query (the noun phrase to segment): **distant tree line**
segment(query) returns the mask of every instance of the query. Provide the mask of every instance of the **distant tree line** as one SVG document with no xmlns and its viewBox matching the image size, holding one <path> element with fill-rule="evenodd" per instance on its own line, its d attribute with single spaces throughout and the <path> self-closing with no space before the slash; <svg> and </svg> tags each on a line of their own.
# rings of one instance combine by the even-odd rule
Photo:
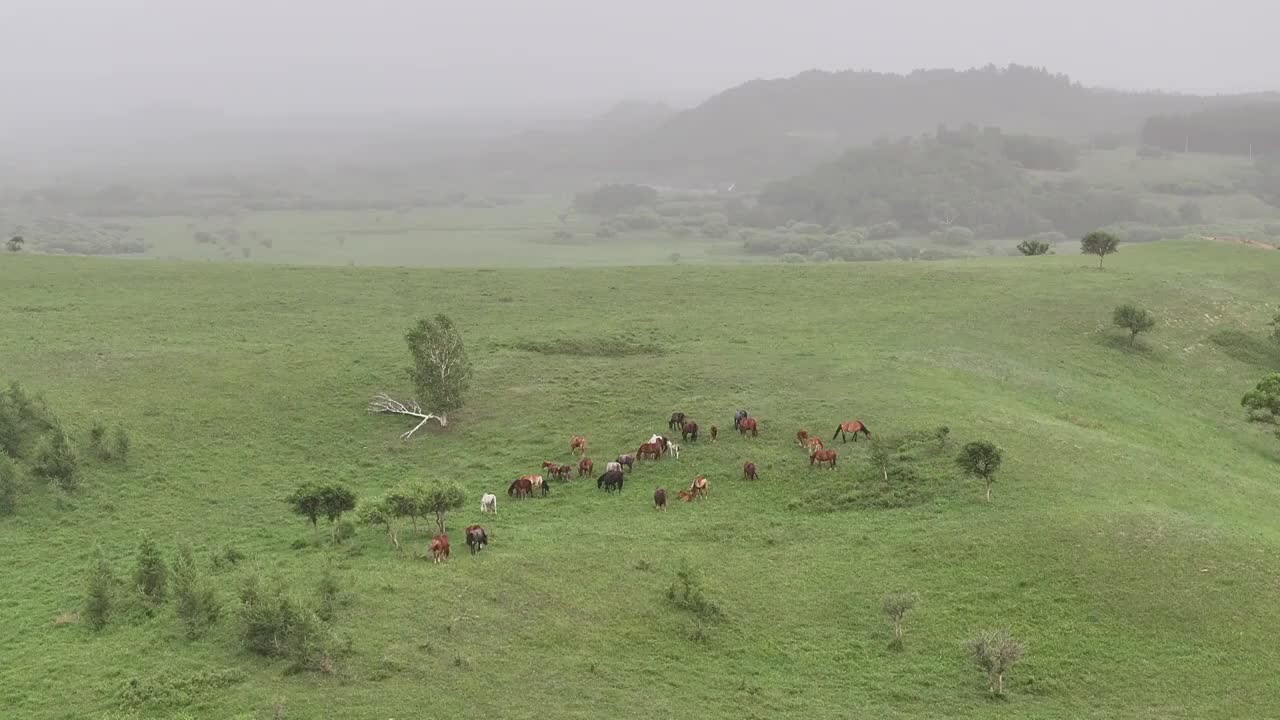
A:
<svg viewBox="0 0 1280 720">
<path fill-rule="evenodd" d="M 1140 137 L 1144 145 L 1172 151 L 1208 152 L 1239 155 L 1260 155 L 1280 153 L 1280 102 L 1274 102 L 1209 109 L 1185 114 L 1153 116 L 1145 121 Z"/>
<path fill-rule="evenodd" d="M 648 186 L 632 184 L 608 184 L 591 191 L 579 193 L 575 196 L 574 209 L 587 214 L 606 216 L 611 216 L 638 208 L 651 208 L 657 205 L 658 193 L 656 189 Z"/>
</svg>

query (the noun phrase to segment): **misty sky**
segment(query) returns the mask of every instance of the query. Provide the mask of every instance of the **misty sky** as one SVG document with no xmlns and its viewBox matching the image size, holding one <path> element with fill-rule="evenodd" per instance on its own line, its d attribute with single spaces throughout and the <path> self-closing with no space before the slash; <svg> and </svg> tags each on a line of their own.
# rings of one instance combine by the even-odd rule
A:
<svg viewBox="0 0 1280 720">
<path fill-rule="evenodd" d="M 1220 0 L 1210 3 L 1145 0 L 758 0 L 321 0 L 0 0 L 0 82 L 6 108 L 32 113 L 129 109 L 153 103 L 176 103 L 235 110 L 354 111 L 422 110 L 467 105 L 551 104 L 580 99 L 689 97 L 688 91 L 714 91 L 758 77 L 786 76 L 809 68 L 905 71 L 921 67 L 962 67 L 1013 62 L 1045 66 L 1091 85 L 1204 92 L 1280 89 L 1280 53 L 1273 36 L 1280 23 L 1280 3 L 1275 0 Z"/>
</svg>

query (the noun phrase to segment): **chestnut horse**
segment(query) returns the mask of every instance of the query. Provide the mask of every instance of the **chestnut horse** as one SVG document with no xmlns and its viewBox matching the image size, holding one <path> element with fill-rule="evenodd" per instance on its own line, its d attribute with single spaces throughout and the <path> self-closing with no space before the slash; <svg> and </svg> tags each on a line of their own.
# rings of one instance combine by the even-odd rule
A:
<svg viewBox="0 0 1280 720">
<path fill-rule="evenodd" d="M 832 440 L 834 441 L 837 437 L 841 437 L 844 442 L 847 442 L 846 434 L 853 434 L 855 442 L 857 442 L 859 433 L 865 434 L 866 438 L 870 438 L 871 434 L 868 427 L 860 421 L 855 420 L 853 421 L 846 421 L 840 424 L 833 435 Z"/>
<path fill-rule="evenodd" d="M 687 421 L 681 426 L 682 440 L 687 441 L 693 440 L 692 441 L 696 442 L 698 437 L 699 427 L 697 423 L 692 421 Z"/>
<path fill-rule="evenodd" d="M 558 463 L 551 461 L 544 461 L 541 465 L 541 469 L 545 472 L 553 476 L 558 467 Z"/>
<path fill-rule="evenodd" d="M 678 490 L 677 494 L 680 499 L 685 502 L 691 502 L 694 496 L 687 491 L 683 490 Z"/>
<path fill-rule="evenodd" d="M 711 425 L 709 429 L 709 434 L 712 443 L 716 442 L 718 434 L 718 429 L 715 425 Z"/>
<path fill-rule="evenodd" d="M 801 429 L 796 434 L 796 440 L 798 444 L 802 448 L 806 446 L 807 441 L 809 438 L 809 434 L 807 430 Z"/>
<path fill-rule="evenodd" d="M 591 474 L 593 470 L 593 462 L 590 458 L 584 457 L 578 462 L 578 477 L 582 477 Z"/>
<path fill-rule="evenodd" d="M 663 452 L 662 446 L 658 443 L 643 443 L 638 450 L 635 456 L 640 460 L 644 460 L 646 456 L 650 456 L 655 460 L 660 460 Z"/>
<path fill-rule="evenodd" d="M 836 466 L 837 454 L 836 450 L 816 450 L 811 453 L 810 458 L 811 467 L 816 464 L 820 467 L 822 463 L 828 463 L 828 467 L 833 470 Z"/>
<path fill-rule="evenodd" d="M 819 450 L 824 448 L 824 444 L 821 438 L 817 437 L 809 437 L 804 444 L 804 447 L 811 452 L 815 450 Z"/>
<path fill-rule="evenodd" d="M 758 474 L 756 465 L 752 462 L 746 462 L 743 467 L 743 479 L 750 480 L 758 480 Z"/>
<path fill-rule="evenodd" d="M 740 433 L 744 435 L 749 431 L 753 437 L 757 436 L 758 422 L 755 418 L 747 417 L 738 422 L 737 427 Z"/>
<path fill-rule="evenodd" d="M 542 476 L 523 476 L 513 481 L 509 486 L 508 491 L 508 495 L 520 499 L 527 498 L 532 494 L 533 478 L 537 477 L 540 481 Z"/>
<path fill-rule="evenodd" d="M 447 534 L 441 534 L 434 537 L 429 547 L 434 563 L 438 563 L 449 560 L 450 549 Z"/>
<path fill-rule="evenodd" d="M 585 437 L 580 435 L 571 436 L 570 448 L 571 454 L 576 454 L 580 452 L 584 457 L 587 450 L 587 442 Z"/>
<path fill-rule="evenodd" d="M 697 476 L 690 485 L 689 493 L 692 498 L 705 497 L 709 496 L 709 482 L 704 476 Z"/>
</svg>

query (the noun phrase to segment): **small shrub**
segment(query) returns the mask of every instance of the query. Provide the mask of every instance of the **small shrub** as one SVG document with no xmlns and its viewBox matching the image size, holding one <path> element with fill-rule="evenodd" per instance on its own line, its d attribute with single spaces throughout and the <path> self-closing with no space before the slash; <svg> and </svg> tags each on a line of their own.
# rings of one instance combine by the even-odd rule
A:
<svg viewBox="0 0 1280 720">
<path fill-rule="evenodd" d="M 681 254 L 678 252 L 673 252 L 668 256 L 667 260 L 673 264 L 678 264 L 681 259 Z"/>
<path fill-rule="evenodd" d="M 0 451 L 0 515 L 6 515 L 14 513 L 17 507 L 17 498 L 19 481 L 18 476 L 19 471 L 18 466 L 6 453 Z"/>
<path fill-rule="evenodd" d="M 69 494 L 78 488 L 78 460 L 61 427 L 55 426 L 46 436 L 36 454 L 32 468 L 37 476 L 55 482 L 62 491 Z"/>
<path fill-rule="evenodd" d="M 341 544 L 353 538 L 356 534 L 356 527 L 350 520 L 343 520 L 335 524 L 333 532 L 333 540 L 335 544 Z"/>
<path fill-rule="evenodd" d="M 1050 247 L 1049 243 L 1041 240 L 1031 239 L 1027 239 L 1018 244 L 1016 248 L 1023 256 L 1037 256 L 1049 254 Z"/>
<path fill-rule="evenodd" d="M 117 581 L 113 570 L 99 547 L 95 553 L 88 577 L 86 599 L 82 616 L 93 630 L 102 630 L 109 622 L 113 609 L 115 588 Z"/>
<path fill-rule="evenodd" d="M 903 623 L 906 615 L 920 601 L 917 593 L 893 593 L 885 596 L 882 601 L 882 611 L 892 624 L 893 630 L 893 638 L 890 646 L 895 649 L 901 649 L 903 642 Z"/>
<path fill-rule="evenodd" d="M 139 545 L 133 581 L 135 587 L 141 596 L 144 605 L 150 614 L 164 602 L 167 590 L 168 570 L 158 548 L 149 535 L 144 533 Z"/>
<path fill-rule="evenodd" d="M 236 668 L 199 670 L 186 673 L 168 669 L 147 678 L 131 677 L 124 682 L 118 694 L 121 704 L 128 708 L 138 710 L 146 707 L 165 708 L 190 705 L 202 695 L 238 684 L 246 678 L 245 674 Z"/>
<path fill-rule="evenodd" d="M 1271 334 L 1271 338 L 1275 343 L 1280 344 L 1280 313 L 1277 314 L 1269 324 L 1272 328 Z"/>
<path fill-rule="evenodd" d="M 240 604 L 237 614 L 241 641 L 250 651 L 263 656 L 286 658 L 292 662 L 292 670 L 332 671 L 331 653 L 334 644 L 331 632 L 318 615 L 301 601 L 291 595 L 279 579 L 267 585 L 255 572 L 243 578 L 239 591 Z"/>
<path fill-rule="evenodd" d="M 317 585 L 318 596 L 317 615 L 326 622 L 332 622 L 336 620 L 340 610 L 348 603 L 348 597 L 342 590 L 341 582 L 329 567 L 326 567 L 322 573 Z"/>
<path fill-rule="evenodd" d="M 938 440 L 940 448 L 945 449 L 949 438 L 950 431 L 949 427 L 944 425 L 945 426 L 940 426 L 934 430 L 934 437 Z"/>
<path fill-rule="evenodd" d="M 1004 675 L 1026 654 L 1026 647 L 1024 643 L 1013 638 L 1007 629 L 985 630 L 968 641 L 966 645 L 975 663 L 987 676 L 989 690 L 993 696 L 1002 696 L 1004 692 Z"/>
<path fill-rule="evenodd" d="M 1113 315 L 1113 324 L 1129 332 L 1131 336 L 1131 344 L 1135 342 L 1138 334 L 1151 330 L 1155 324 L 1155 319 L 1147 310 L 1139 308 L 1131 304 L 1125 304 L 1115 308 Z"/>
<path fill-rule="evenodd" d="M 992 443 L 985 441 L 975 441 L 965 445 L 957 461 L 961 469 L 969 475 L 983 479 L 986 485 L 986 500 L 990 503 L 992 486 L 995 474 L 1002 462 L 1002 451 Z"/>
<path fill-rule="evenodd" d="M 700 573 L 686 561 L 684 561 L 666 592 L 666 597 L 675 607 L 692 613 L 704 619 L 711 620 L 721 619 L 723 613 L 719 605 L 706 597 Z"/>
<path fill-rule="evenodd" d="M 210 559 L 211 565 L 214 570 L 221 570 L 227 567 L 236 565 L 237 563 L 246 558 L 246 555 L 237 548 L 231 545 L 225 545 L 221 550 L 211 553 Z"/>
<path fill-rule="evenodd" d="M 102 461 L 109 461 L 113 455 L 107 439 L 107 427 L 101 420 L 95 419 L 90 428 L 88 438 L 88 442 L 90 454 Z"/>
<path fill-rule="evenodd" d="M 208 628 L 217 622 L 221 614 L 221 603 L 213 586 L 207 579 L 201 575 L 195 561 L 191 546 L 185 543 L 180 545 L 173 563 L 172 581 L 176 612 L 187 637 L 194 640 L 202 636 Z"/>
</svg>

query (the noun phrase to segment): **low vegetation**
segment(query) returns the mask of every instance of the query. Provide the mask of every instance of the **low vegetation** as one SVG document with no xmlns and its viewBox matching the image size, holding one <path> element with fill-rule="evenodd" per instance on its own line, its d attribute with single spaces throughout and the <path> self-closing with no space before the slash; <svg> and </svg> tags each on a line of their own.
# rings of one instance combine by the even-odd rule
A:
<svg viewBox="0 0 1280 720">
<path fill-rule="evenodd" d="M 1157 323 L 1149 311 L 1130 304 L 1125 304 L 1116 307 L 1113 313 L 1113 324 L 1129 333 L 1131 344 L 1135 343 L 1138 334 L 1150 331 Z"/>
<path fill-rule="evenodd" d="M 994 696 L 1003 696 L 1005 692 L 1005 676 L 1015 664 L 1026 655 L 1026 645 L 1013 637 L 1007 629 L 984 630 L 967 642 L 967 647 L 976 665 L 986 674 L 989 692 Z"/>
</svg>

